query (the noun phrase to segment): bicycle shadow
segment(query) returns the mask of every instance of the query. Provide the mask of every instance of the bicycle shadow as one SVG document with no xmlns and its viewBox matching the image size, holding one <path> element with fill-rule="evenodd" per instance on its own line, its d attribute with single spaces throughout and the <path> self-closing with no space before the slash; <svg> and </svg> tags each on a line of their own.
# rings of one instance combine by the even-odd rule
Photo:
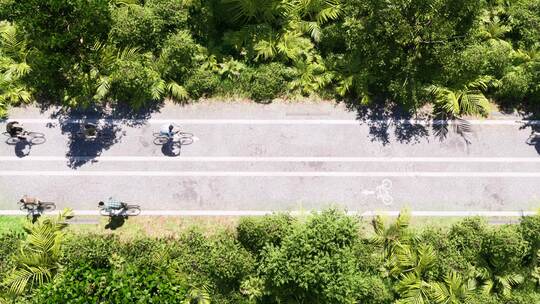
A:
<svg viewBox="0 0 540 304">
<path fill-rule="evenodd" d="M 526 141 L 527 144 L 534 147 L 538 155 L 539 154 L 540 156 L 540 126 L 538 123 L 531 121 L 526 121 L 521 127 L 520 125 L 520 130 L 527 129 L 525 128 L 530 128 L 531 130 L 531 138 Z"/>
<path fill-rule="evenodd" d="M 126 215 L 113 215 L 109 216 L 109 222 L 105 225 L 105 229 L 115 230 L 123 226 L 128 218 L 128 216 Z"/>
<path fill-rule="evenodd" d="M 174 142 L 170 139 L 167 143 L 163 144 L 161 148 L 161 152 L 166 156 L 172 157 L 176 157 L 181 155 L 182 144 L 177 142 Z"/>
<path fill-rule="evenodd" d="M 19 140 L 14 146 L 15 155 L 20 158 L 23 158 L 29 155 L 31 151 L 32 144 L 29 142 L 25 140 Z"/>
</svg>

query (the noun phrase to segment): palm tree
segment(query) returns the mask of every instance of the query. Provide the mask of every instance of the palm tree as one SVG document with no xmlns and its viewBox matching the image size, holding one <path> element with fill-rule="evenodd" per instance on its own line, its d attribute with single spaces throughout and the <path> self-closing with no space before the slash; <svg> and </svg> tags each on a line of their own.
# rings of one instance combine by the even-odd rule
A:
<svg viewBox="0 0 540 304">
<path fill-rule="evenodd" d="M 495 270 L 488 266 L 484 267 L 480 267 L 476 269 L 476 279 L 480 286 L 481 291 L 486 294 L 490 294 L 494 293 L 499 294 L 506 296 L 510 295 L 512 288 L 524 282 L 524 278 L 521 274 L 515 273 L 499 273 Z"/>
<path fill-rule="evenodd" d="M 222 0 L 226 10 L 231 16 L 230 20 L 234 23 L 242 25 L 248 23 L 270 23 L 274 21 L 282 15 L 282 1 L 278 0 Z"/>
<path fill-rule="evenodd" d="M 207 285 L 203 284 L 202 286 L 198 287 L 192 286 L 192 287 L 188 293 L 187 297 L 183 302 L 182 304 L 209 304 L 211 303 L 211 299 L 209 293 L 209 289 Z"/>
<path fill-rule="evenodd" d="M 51 280 L 55 275 L 59 268 L 58 260 L 61 254 L 60 247 L 64 237 L 63 229 L 67 226 L 66 219 L 72 216 L 71 209 L 66 209 L 55 218 L 40 219 L 39 221 L 33 224 L 27 223 L 25 229 L 27 233 L 27 238 L 21 246 L 19 255 L 15 256 L 16 267 L 7 277 L 4 282 L 4 285 L 9 287 L 10 291 L 16 295 L 20 295 L 28 288 L 32 288 Z"/>
<path fill-rule="evenodd" d="M 288 31 L 280 35 L 274 35 L 269 38 L 261 39 L 254 45 L 254 50 L 256 54 L 255 60 L 263 59 L 264 60 L 268 60 L 282 54 L 283 59 L 287 61 L 289 60 L 296 61 L 301 60 L 302 55 L 306 56 L 310 56 L 310 52 L 313 48 L 313 44 L 307 38 L 303 38 L 300 32 L 296 31 Z"/>
<path fill-rule="evenodd" d="M 397 248 L 402 244 L 409 244 L 409 243 L 413 236 L 408 229 L 410 220 L 410 214 L 405 211 L 401 211 L 395 222 L 387 226 L 387 225 L 381 216 L 373 217 L 372 224 L 375 234 L 371 239 L 372 243 L 383 248 L 383 257 L 386 259 L 390 259 L 395 253 Z"/>
<path fill-rule="evenodd" d="M 476 288 L 475 280 L 470 279 L 466 280 L 458 273 L 453 271 L 445 275 L 444 282 L 438 282 L 434 283 L 431 297 L 436 304 L 472 304 L 472 296 Z"/>
<path fill-rule="evenodd" d="M 0 112 L 0 117 L 7 116 L 7 109 L 9 105 L 23 102 L 24 103 L 30 102 L 32 93 L 30 89 L 22 83 L 21 79 L 31 72 L 31 67 L 27 64 L 26 59 L 28 53 L 26 47 L 26 41 L 18 32 L 16 28 L 13 24 L 6 22 L 0 22 Z"/>
<path fill-rule="evenodd" d="M 304 33 L 309 33 L 312 39 L 316 42 L 320 41 L 321 33 L 321 26 L 329 21 L 338 19 L 341 14 L 341 5 L 339 0 L 294 0 L 290 1 L 286 1 L 285 7 L 285 11 L 289 20 L 289 27 L 293 29 L 297 29 Z"/>
<path fill-rule="evenodd" d="M 462 136 L 468 145 L 469 141 L 466 135 L 470 133 L 471 127 L 469 123 L 465 120 L 461 119 L 462 116 L 469 115 L 474 115 L 487 116 L 490 108 L 489 101 L 484 94 L 488 87 L 488 85 L 493 79 L 488 76 L 483 76 L 475 80 L 456 87 L 457 88 L 450 88 L 437 85 L 429 86 L 427 89 L 434 104 L 433 114 L 438 121 L 434 126 L 436 136 L 443 140 L 446 136 L 448 132 L 448 120 L 453 122 L 452 126 L 455 132 Z"/>
<path fill-rule="evenodd" d="M 428 87 L 428 90 L 435 105 L 434 111 L 436 116 L 453 118 L 465 115 L 477 115 L 486 116 L 489 112 L 489 102 L 484 93 L 487 90 L 489 82 L 493 79 L 490 77 L 484 76 L 462 85 L 455 88 L 451 88 L 435 85 Z"/>
<path fill-rule="evenodd" d="M 405 304 L 412 303 L 430 303 L 431 294 L 433 290 L 433 285 L 426 280 L 426 274 L 429 269 L 433 267 L 436 261 L 436 255 L 432 246 L 423 244 L 416 247 L 408 245 L 399 244 L 396 249 L 395 254 L 392 258 L 391 265 L 392 267 L 390 273 L 393 277 L 398 279 L 396 286 L 396 290 L 399 294 L 401 299 L 396 302 Z"/>
<path fill-rule="evenodd" d="M 323 88 L 331 82 L 333 78 L 333 74 L 328 71 L 327 70 L 320 56 L 308 54 L 305 58 L 294 61 L 294 66 L 289 70 L 296 76 L 289 84 L 289 89 L 292 91 L 299 91 L 302 95 L 307 95 L 314 93 Z"/>
</svg>

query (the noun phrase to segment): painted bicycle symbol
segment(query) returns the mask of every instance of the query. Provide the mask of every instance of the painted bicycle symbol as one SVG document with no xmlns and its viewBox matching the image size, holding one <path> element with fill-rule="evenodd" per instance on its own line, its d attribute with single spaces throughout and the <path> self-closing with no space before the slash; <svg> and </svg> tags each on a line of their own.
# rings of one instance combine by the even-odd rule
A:
<svg viewBox="0 0 540 304">
<path fill-rule="evenodd" d="M 377 200 L 381 200 L 384 205 L 388 206 L 392 204 L 394 199 L 393 198 L 390 194 L 390 191 L 392 187 L 392 181 L 388 179 L 383 179 L 380 185 L 379 185 L 374 189 L 376 190 L 364 190 L 360 193 L 367 196 L 370 195 L 374 195 Z"/>
</svg>

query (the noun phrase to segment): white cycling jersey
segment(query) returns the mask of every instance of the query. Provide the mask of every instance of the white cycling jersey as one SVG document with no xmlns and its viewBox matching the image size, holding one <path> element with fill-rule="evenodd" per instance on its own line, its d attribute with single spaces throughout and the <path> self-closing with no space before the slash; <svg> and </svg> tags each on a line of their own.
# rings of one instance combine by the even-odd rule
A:
<svg viewBox="0 0 540 304">
<path fill-rule="evenodd" d="M 174 129 L 173 127 L 173 132 L 169 131 L 169 126 L 172 124 L 165 124 L 161 126 L 160 131 L 160 135 L 162 135 L 172 137 L 174 134 Z"/>
</svg>

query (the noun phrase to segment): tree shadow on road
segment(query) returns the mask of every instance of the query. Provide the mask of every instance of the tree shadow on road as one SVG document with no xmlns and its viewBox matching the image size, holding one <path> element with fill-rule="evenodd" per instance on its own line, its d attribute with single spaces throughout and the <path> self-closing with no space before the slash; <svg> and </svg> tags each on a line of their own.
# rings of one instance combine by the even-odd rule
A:
<svg viewBox="0 0 540 304">
<path fill-rule="evenodd" d="M 68 135 L 68 150 L 66 153 L 69 168 L 78 168 L 89 162 L 95 162 L 95 158 L 101 155 L 103 151 L 107 150 L 115 144 L 120 142 L 125 133 L 122 129 L 123 125 L 135 127 L 144 125 L 154 112 L 158 112 L 163 103 L 157 102 L 146 107 L 135 110 L 124 104 L 117 105 L 114 109 L 97 105 L 93 107 L 86 108 L 72 109 L 58 108 L 51 116 L 51 118 L 58 118 L 62 134 Z M 97 129 L 98 133 L 95 138 L 89 138 L 84 135 L 84 131 L 82 125 L 82 121 L 87 122 L 97 123 L 98 127 Z M 48 127 L 55 127 L 55 124 L 48 124 Z"/>
<path fill-rule="evenodd" d="M 120 126 L 115 125 L 111 122 L 107 122 L 99 125 L 97 136 L 94 138 L 89 138 L 85 136 L 84 131 L 81 125 L 82 124 L 70 122 L 72 121 L 60 121 L 62 134 L 67 134 L 69 138 L 67 155 L 68 161 L 68 166 L 72 168 L 77 168 L 89 162 L 93 161 L 96 157 L 100 156 L 102 152 L 109 149 L 113 145 L 121 141 L 122 137 L 124 134 Z"/>
<path fill-rule="evenodd" d="M 395 105 L 389 106 L 388 102 L 380 101 L 376 101 L 367 106 L 359 104 L 357 101 L 347 100 L 345 104 L 348 110 L 356 112 L 356 118 L 362 124 L 368 124 L 372 142 L 379 142 L 384 145 L 390 144 L 390 131 L 393 127 L 393 135 L 399 143 L 403 143 L 412 144 L 419 143 L 421 139 L 429 136 L 429 131 L 425 124 L 415 124 L 410 122 L 410 120 L 422 119 L 416 115 L 413 115 L 410 111 L 406 111 Z"/>
</svg>

